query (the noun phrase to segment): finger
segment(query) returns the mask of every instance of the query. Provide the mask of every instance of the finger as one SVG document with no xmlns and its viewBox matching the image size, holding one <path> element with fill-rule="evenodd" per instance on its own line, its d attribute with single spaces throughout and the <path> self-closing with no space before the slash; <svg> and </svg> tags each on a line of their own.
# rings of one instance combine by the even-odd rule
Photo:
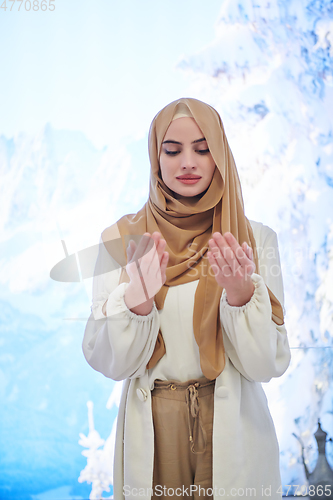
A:
<svg viewBox="0 0 333 500">
<path fill-rule="evenodd" d="M 162 280 L 163 284 L 165 283 L 166 279 L 166 270 L 169 259 L 169 254 L 168 252 L 164 252 L 161 261 L 161 268 L 160 266 L 162 276 Z"/>
<path fill-rule="evenodd" d="M 166 281 L 166 272 L 167 264 L 169 259 L 169 255 L 168 252 L 164 252 L 163 256 L 162 257 L 161 264 L 158 270 L 158 273 L 155 279 L 154 290 L 152 293 L 148 287 L 148 295 L 152 296 L 156 294 L 165 283 Z"/>
<path fill-rule="evenodd" d="M 217 276 L 221 271 L 221 270 L 214 257 L 213 256 L 211 251 L 208 251 L 207 254 L 207 258 L 208 256 L 209 263 L 213 271 L 215 276 Z"/>
<path fill-rule="evenodd" d="M 213 251 L 213 255 L 222 271 L 225 276 L 229 276 L 232 274 L 237 272 L 239 265 L 233 255 L 232 251 L 222 235 L 219 233 L 214 233 L 214 237 L 209 242 L 211 247 Z"/>
<path fill-rule="evenodd" d="M 246 256 L 249 258 L 248 250 L 248 246 L 246 242 L 243 242 L 241 246 L 241 247 L 243 250 Z"/>
<path fill-rule="evenodd" d="M 161 272 L 160 265 L 160 257 L 159 255 L 161 252 L 160 246 L 164 246 L 160 244 L 161 236 L 159 232 L 154 232 L 151 236 L 151 240 L 153 244 L 152 248 L 140 259 L 140 267 L 142 272 L 143 280 L 145 284 L 149 298 L 155 295 L 157 289 L 161 288 L 162 284 Z"/>
<path fill-rule="evenodd" d="M 159 232 L 155 231 L 155 232 L 151 234 L 148 232 L 144 233 L 139 243 L 137 248 L 136 253 L 134 256 L 135 260 L 137 261 L 153 250 L 149 258 L 153 258 L 155 251 L 155 249 L 158 245 L 161 236 Z"/>
<path fill-rule="evenodd" d="M 239 251 L 240 251 L 244 254 L 242 249 L 237 241 L 231 233 L 227 232 L 222 236 L 218 232 L 215 239 L 217 239 L 222 243 L 224 243 L 222 250 L 224 256 L 226 260 L 229 264 L 233 272 L 236 273 L 240 267 L 240 263 L 238 259 Z"/>
<path fill-rule="evenodd" d="M 166 247 L 166 241 L 159 232 L 158 235 L 158 237 L 156 237 L 156 248 L 160 258 L 163 256 L 165 245 Z"/>
<path fill-rule="evenodd" d="M 152 260 L 157 252 L 158 256 L 159 259 L 160 255 L 160 252 L 161 254 L 160 247 L 161 235 L 159 232 L 156 232 L 152 233 L 151 237 L 153 241 L 153 245 L 152 248 L 149 248 L 149 252 L 151 251 L 150 257 Z"/>
<path fill-rule="evenodd" d="M 146 289 L 149 297 L 150 298 L 154 297 L 155 295 L 160 289 L 163 285 L 165 280 L 165 273 L 162 272 L 160 261 L 158 257 L 157 251 L 155 251 L 154 256 L 147 270 L 145 277 L 146 277 L 145 282 Z"/>
<path fill-rule="evenodd" d="M 239 265 L 243 267 L 247 266 L 250 262 L 248 261 L 250 260 L 243 248 L 241 247 L 235 237 L 229 232 L 228 232 L 224 234 L 224 237 L 233 253 Z"/>
<path fill-rule="evenodd" d="M 215 274 L 216 275 L 220 273 L 224 276 L 229 278 L 232 274 L 232 270 L 220 251 L 219 247 L 212 243 L 211 245 L 212 251 L 208 252 L 211 265 Z"/>
<path fill-rule="evenodd" d="M 150 233 L 146 232 L 141 238 L 138 244 L 134 255 L 133 258 L 139 266 L 140 262 L 139 261 L 153 248 L 154 244 L 154 240 L 150 234 Z"/>
<path fill-rule="evenodd" d="M 135 252 L 133 256 L 133 260 L 135 260 L 138 265 L 138 260 L 139 258 L 142 254 L 143 248 L 146 244 L 147 240 L 147 235 L 148 237 L 149 233 L 144 233 L 144 234 L 140 239 L 138 243 L 136 246 Z M 132 239 L 129 244 L 131 244 Z"/>
<path fill-rule="evenodd" d="M 161 254 L 156 264 L 154 260 L 154 267 L 156 274 L 159 280 L 159 278 L 162 273 L 162 279 L 164 284 L 166 278 L 165 274 L 167 266 L 169 259 L 169 254 L 166 250 L 165 252 L 164 249 L 166 244 L 165 240 L 161 240 L 160 244 L 160 248 Z"/>
<path fill-rule="evenodd" d="M 230 267 L 230 268 L 234 274 L 235 273 L 238 267 L 238 262 L 236 262 L 235 257 L 232 250 L 229 245 L 227 241 L 221 233 L 217 232 L 213 234 L 213 239 L 212 237 L 213 242 L 212 245 L 217 247 L 220 251 L 221 255 Z"/>
<path fill-rule="evenodd" d="M 132 240 L 131 239 L 126 250 L 127 254 L 127 262 L 129 262 L 131 261 L 136 249 L 136 245 L 134 241 Z"/>
<path fill-rule="evenodd" d="M 253 260 L 253 251 L 251 247 L 249 247 L 249 246 L 245 241 L 242 245 L 242 247 L 245 253 L 250 260 Z"/>
<path fill-rule="evenodd" d="M 245 272 L 245 279 L 247 279 L 247 276 L 251 276 L 255 270 L 255 265 L 253 257 L 253 251 L 251 247 L 250 248 L 246 242 L 245 241 L 242 245 L 242 247 L 244 250 L 250 262 L 251 263 L 247 264 L 244 268 Z"/>
<path fill-rule="evenodd" d="M 149 252 L 147 256 L 147 262 L 149 271 L 156 274 L 160 271 L 160 263 L 163 253 L 166 242 L 161 239 L 161 235 L 159 232 L 155 232 L 151 235 L 154 242 L 154 246 Z"/>
<path fill-rule="evenodd" d="M 141 271 L 139 265 L 138 267 L 135 261 L 131 261 L 133 262 L 129 262 L 126 266 L 126 270 L 130 280 L 138 284 L 139 282 L 140 284 L 142 276 Z"/>
<path fill-rule="evenodd" d="M 131 261 L 135 263 L 137 269 L 137 273 L 141 280 L 145 281 L 144 277 L 145 275 L 145 271 L 142 260 L 149 250 L 148 250 L 154 243 L 151 237 L 150 233 L 146 232 L 140 239 L 139 243 L 136 246 L 134 254 Z"/>
<path fill-rule="evenodd" d="M 160 262 L 161 263 L 165 252 L 166 242 L 165 240 L 161 239 L 157 248 L 157 251 Z"/>
<path fill-rule="evenodd" d="M 134 297 L 132 297 L 130 309 L 145 302 L 147 298 L 145 290 L 143 286 L 141 274 L 139 269 L 134 261 L 126 265 L 126 270 L 130 278 L 130 281 L 134 284 L 136 292 Z"/>
<path fill-rule="evenodd" d="M 151 260 L 150 264 L 151 266 L 154 262 L 155 264 L 156 270 L 157 271 L 159 271 L 160 265 L 163 257 L 164 251 L 166 245 L 166 241 L 165 240 L 161 238 L 161 234 L 157 232 L 156 232 L 152 234 L 152 238 L 154 239 L 155 245 L 155 250 L 157 254 L 157 260 L 155 263 L 155 252 L 154 251 L 151 255 Z"/>
</svg>

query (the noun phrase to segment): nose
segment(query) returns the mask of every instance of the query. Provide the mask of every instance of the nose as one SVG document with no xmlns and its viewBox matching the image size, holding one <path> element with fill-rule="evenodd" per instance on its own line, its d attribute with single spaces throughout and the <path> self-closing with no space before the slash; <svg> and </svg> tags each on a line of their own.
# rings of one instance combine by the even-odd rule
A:
<svg viewBox="0 0 333 500">
<path fill-rule="evenodd" d="M 182 170 L 191 170 L 197 167 L 195 154 L 192 150 L 188 150 L 184 149 L 181 159 L 181 166 Z"/>
</svg>

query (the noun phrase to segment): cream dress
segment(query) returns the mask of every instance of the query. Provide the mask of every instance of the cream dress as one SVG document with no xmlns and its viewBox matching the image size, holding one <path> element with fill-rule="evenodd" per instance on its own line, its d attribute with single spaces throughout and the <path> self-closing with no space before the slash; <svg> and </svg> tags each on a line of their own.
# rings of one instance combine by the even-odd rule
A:
<svg viewBox="0 0 333 500">
<path fill-rule="evenodd" d="M 283 374 L 290 363 L 290 353 L 285 325 L 278 326 L 271 319 L 271 304 L 265 283 L 285 307 L 276 232 L 261 223 L 250 221 L 258 250 L 260 274 L 252 274 L 255 291 L 250 301 L 242 307 L 229 306 L 224 289 L 220 303 L 220 316 L 224 329 L 224 343 L 226 354 L 226 366 L 216 380 L 214 399 L 213 454 L 213 480 L 214 498 L 230 498 L 282 499 L 279 465 L 279 451 L 274 426 L 261 383 Z M 156 379 L 186 381 L 203 376 L 200 366 L 199 351 L 193 335 L 193 318 L 194 296 L 199 280 L 169 288 L 162 311 L 158 311 L 154 302 L 152 311 L 146 316 L 136 315 L 127 308 L 124 299 L 127 283 L 119 284 L 120 269 L 94 277 L 91 313 L 84 333 L 83 350 L 86 359 L 93 368 L 114 380 L 125 380 L 118 414 L 114 466 L 114 500 L 139 498 L 150 500 L 153 473 L 154 439 L 150 393 Z M 152 370 L 145 367 L 153 352 L 159 328 L 162 332 L 167 352 Z M 107 299 L 106 318 L 102 312 L 102 306 Z M 103 258 L 112 259 L 107 252 L 103 251 Z"/>
</svg>

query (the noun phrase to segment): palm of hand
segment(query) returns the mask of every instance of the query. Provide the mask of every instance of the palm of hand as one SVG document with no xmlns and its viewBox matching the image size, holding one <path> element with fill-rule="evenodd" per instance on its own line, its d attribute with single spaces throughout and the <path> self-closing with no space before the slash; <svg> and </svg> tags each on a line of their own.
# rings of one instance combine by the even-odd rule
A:
<svg viewBox="0 0 333 500">
<path fill-rule="evenodd" d="M 252 295 L 254 290 L 254 286 L 251 277 L 255 270 L 255 264 L 253 258 L 253 251 L 245 242 L 240 246 L 236 239 L 230 232 L 226 232 L 222 237 L 221 233 L 215 232 L 209 242 L 210 250 L 207 254 L 208 259 L 214 273 L 217 283 L 226 290 L 229 304 L 234 305 L 241 305 L 242 302 L 246 303 Z"/>
<path fill-rule="evenodd" d="M 130 279 L 132 286 L 136 288 L 141 295 L 144 292 L 146 300 L 153 298 L 166 281 L 166 269 L 169 257 L 169 253 L 164 251 L 166 243 L 161 237 L 160 233 L 155 232 L 151 235 L 145 232 L 137 246 L 133 240 L 130 241 L 127 251 L 128 262 L 126 267 L 126 271 Z"/>
</svg>

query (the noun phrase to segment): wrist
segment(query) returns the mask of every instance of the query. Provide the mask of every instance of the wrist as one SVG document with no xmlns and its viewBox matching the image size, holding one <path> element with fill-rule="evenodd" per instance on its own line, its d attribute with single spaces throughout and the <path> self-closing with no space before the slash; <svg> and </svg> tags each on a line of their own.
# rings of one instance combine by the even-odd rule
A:
<svg viewBox="0 0 333 500">
<path fill-rule="evenodd" d="M 235 291 L 229 290 L 229 292 L 226 288 L 227 301 L 230 306 L 237 307 L 241 307 L 247 304 L 251 299 L 254 293 L 255 288 L 254 284 L 251 279 L 250 282 L 247 286 L 242 288 L 241 290 Z"/>
<path fill-rule="evenodd" d="M 134 314 L 143 315 L 148 315 L 151 311 L 153 307 L 154 297 L 150 298 L 147 301 L 143 288 L 139 289 L 130 283 L 126 288 L 124 297 L 124 301 L 128 309 L 132 311 Z"/>
</svg>

